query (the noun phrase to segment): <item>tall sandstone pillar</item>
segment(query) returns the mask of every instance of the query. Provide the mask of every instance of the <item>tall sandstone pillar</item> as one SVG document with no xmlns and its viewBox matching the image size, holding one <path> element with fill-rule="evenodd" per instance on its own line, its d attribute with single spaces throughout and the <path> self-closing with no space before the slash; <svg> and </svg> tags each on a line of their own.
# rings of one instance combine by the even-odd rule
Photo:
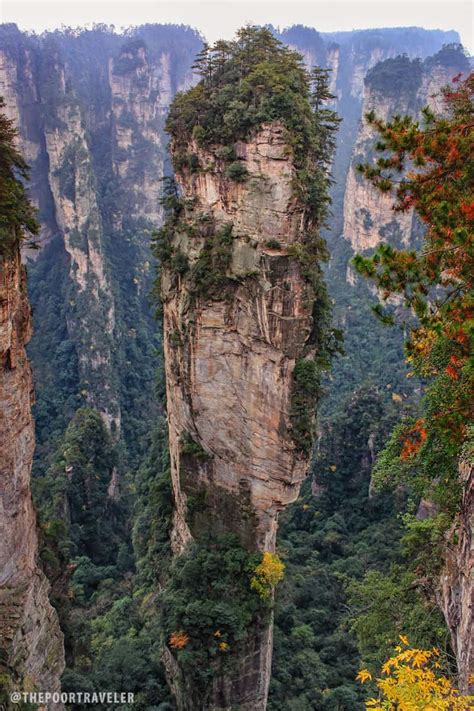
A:
<svg viewBox="0 0 474 711">
<path fill-rule="evenodd" d="M 294 167 L 283 127 L 278 123 L 264 125 L 250 140 L 236 144 L 237 156 L 250 174 L 242 184 L 225 176 L 226 166 L 214 153 L 189 145 L 189 149 L 207 169 L 203 173 L 177 172 L 177 178 L 185 205 L 180 225 L 173 236 L 174 248 L 188 268 L 183 273 L 165 264 L 161 276 L 164 317 L 164 340 L 171 467 L 175 506 L 171 545 L 178 556 L 192 539 L 235 532 L 245 549 L 274 552 L 278 514 L 296 498 L 308 467 L 309 454 L 300 450 L 293 437 L 291 418 L 294 366 L 300 358 L 311 356 L 313 298 L 298 261 L 291 256 L 297 248 L 305 218 L 304 209 L 293 197 Z M 235 708 L 255 711 L 265 708 L 271 665 L 271 624 L 243 650 L 236 678 L 229 680 L 220 701 L 212 697 L 207 708 Z M 205 500 L 205 508 L 190 511 L 189 498 Z M 181 708 L 192 709 L 192 700 L 181 699 Z"/>
<path fill-rule="evenodd" d="M 174 505 L 170 539 L 174 558 L 162 597 L 165 668 L 180 711 L 216 710 L 261 711 L 266 708 L 271 669 L 273 592 L 281 563 L 275 549 L 279 513 L 296 499 L 309 466 L 320 372 L 331 349 L 327 302 L 320 263 L 327 253 L 319 234 L 328 198 L 328 165 L 337 116 L 321 107 L 330 96 L 327 73 L 317 69 L 309 76 L 299 55 L 285 48 L 266 29 L 244 28 L 233 43 L 220 42 L 197 58 L 202 81 L 172 103 L 167 128 L 171 136 L 170 153 L 177 183 L 165 191 L 166 223 L 157 236 L 154 249 L 161 263 L 160 276 L 171 476 Z"/>
</svg>

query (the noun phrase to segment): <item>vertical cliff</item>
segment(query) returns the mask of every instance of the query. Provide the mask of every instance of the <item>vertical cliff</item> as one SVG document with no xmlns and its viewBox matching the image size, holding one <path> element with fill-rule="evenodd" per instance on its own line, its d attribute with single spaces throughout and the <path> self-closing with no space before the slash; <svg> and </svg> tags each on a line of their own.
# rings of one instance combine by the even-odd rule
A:
<svg viewBox="0 0 474 711">
<path fill-rule="evenodd" d="M 473 693 L 474 687 L 472 675 L 474 667 L 474 585 L 473 577 L 474 565 L 474 487 L 472 451 L 467 451 L 461 459 L 459 467 L 459 476 L 463 491 L 461 507 L 449 534 L 445 552 L 444 565 L 441 573 L 438 600 L 451 634 L 451 641 L 456 660 L 460 690 L 464 693 Z"/>
<path fill-rule="evenodd" d="M 422 80 L 421 64 L 419 60 L 409 60 L 406 56 L 398 59 L 388 60 L 378 65 L 367 75 L 363 111 L 364 117 L 361 122 L 354 149 L 352 162 L 347 177 L 345 192 L 343 235 L 349 240 L 354 251 L 362 251 L 374 247 L 384 239 L 394 244 L 407 244 L 411 237 L 413 214 L 409 212 L 395 215 L 392 209 L 393 199 L 391 194 L 385 194 L 374 189 L 366 179 L 357 172 L 357 163 L 369 160 L 372 155 L 376 134 L 365 118 L 366 114 L 372 112 L 386 122 L 394 114 L 415 114 L 421 107 L 418 96 Z M 387 68 L 386 81 L 383 75 L 383 68 Z M 398 70 L 400 81 L 394 82 Z"/>
<path fill-rule="evenodd" d="M 162 274 L 162 293 L 164 313 L 164 339 L 171 465 L 175 506 L 172 536 L 173 551 L 179 555 L 189 542 L 233 532 L 246 549 L 274 552 L 278 513 L 296 498 L 308 465 L 308 452 L 303 456 L 293 441 L 290 417 L 294 367 L 309 341 L 312 323 L 312 300 L 298 263 L 287 252 L 299 242 L 304 210 L 291 204 L 293 168 L 281 125 L 269 124 L 236 149 L 250 174 L 244 187 L 225 177 L 225 166 L 211 153 L 194 150 L 209 172 L 201 175 L 177 174 L 184 196 L 197 206 L 187 209 L 179 228 L 193 232 L 192 238 L 177 233 L 172 245 L 189 264 L 189 272 L 180 275 L 165 267 Z M 271 631 L 269 627 L 240 651 L 242 682 L 233 679 L 221 702 L 211 698 L 204 708 L 224 708 L 231 704 L 243 709 L 264 709 L 270 675 L 271 655 Z M 182 700 L 182 708 L 193 708 L 190 698 Z M 305 355 L 312 356 L 312 346 Z"/>
<path fill-rule="evenodd" d="M 40 37 L 22 35 L 14 25 L 0 26 L 0 92 L 5 97 L 7 113 L 19 126 L 21 148 L 31 166 L 31 195 L 39 210 L 42 232 L 40 253 L 27 253 L 30 264 L 30 294 L 37 324 L 30 348 L 38 386 L 37 422 L 40 458 L 49 454 L 77 408 L 86 405 L 99 411 L 117 441 L 121 438 L 135 462 L 149 427 L 135 415 L 146 403 L 154 368 L 153 354 L 157 341 L 148 296 L 151 285 L 150 234 L 161 218 L 160 198 L 166 153 L 163 122 L 173 93 L 190 82 L 192 58 L 201 44 L 197 32 L 179 27 L 146 26 L 121 36 L 104 27 L 81 33 L 48 33 Z"/>
<path fill-rule="evenodd" d="M 382 240 L 398 247 L 406 246 L 413 242 L 417 228 L 412 212 L 396 213 L 392 210 L 393 199 L 391 194 L 385 194 L 373 188 L 367 180 L 357 172 L 357 163 L 371 161 L 377 136 L 376 131 L 365 119 L 366 114 L 373 113 L 383 121 L 388 121 L 393 114 L 419 116 L 423 107 L 428 105 L 437 110 L 441 109 L 440 101 L 435 96 L 457 73 L 469 70 L 469 64 L 460 50 L 444 50 L 422 62 L 418 59 L 411 60 L 406 56 L 399 56 L 376 64 L 366 75 L 362 119 L 359 126 L 345 188 L 343 234 L 355 252 L 375 248 Z"/>
<path fill-rule="evenodd" d="M 113 344 L 116 337 L 115 300 L 112 288 L 110 268 L 105 255 L 106 248 L 103 221 L 99 206 L 98 188 L 93 161 L 78 99 L 66 85 L 65 69 L 57 51 L 51 48 L 51 52 L 43 63 L 41 79 L 47 71 L 50 96 L 50 107 L 44 121 L 44 137 L 48 160 L 48 179 L 54 202 L 56 224 L 63 238 L 69 266 L 68 280 L 71 286 L 66 324 L 77 355 L 78 377 L 86 402 L 100 412 L 109 426 L 119 434 L 121 417 L 117 378 L 113 360 Z"/>
<path fill-rule="evenodd" d="M 63 639 L 56 614 L 48 599 L 49 585 L 37 562 L 38 544 L 35 513 L 31 497 L 30 480 L 35 439 L 32 415 L 33 393 L 32 375 L 24 347 L 31 336 L 31 316 L 26 289 L 26 275 L 20 259 L 20 241 L 23 228 L 31 224 L 28 203 L 13 171 L 22 169 L 21 159 L 15 157 L 8 120 L 1 114 L 0 119 L 1 144 L 0 205 L 2 220 L 0 236 L 0 684 L 2 691 L 25 690 L 58 691 L 60 677 L 64 667 Z"/>
<path fill-rule="evenodd" d="M 313 28 L 295 26 L 283 31 L 278 37 L 302 54 L 308 67 L 319 64 L 331 69 L 331 90 L 335 97 L 335 108 L 344 119 L 340 127 L 332 171 L 335 181 L 330 191 L 334 207 L 326 237 L 332 253 L 340 249 L 340 237 L 343 232 L 345 194 L 351 199 L 351 194 L 347 189 L 346 182 L 355 142 L 358 138 L 359 122 L 364 113 L 365 76 L 374 66 L 383 61 L 403 54 L 412 59 L 424 59 L 437 52 L 448 42 L 460 42 L 457 32 L 429 31 L 418 28 L 387 28 L 347 32 L 319 33 Z"/>
<path fill-rule="evenodd" d="M 168 267 L 162 273 L 162 295 L 164 307 L 164 334 L 171 455 L 176 507 L 174 533 L 175 549 L 179 551 L 190 537 L 194 522 L 186 522 L 185 499 L 195 489 L 209 490 L 216 503 L 208 524 L 217 531 L 235 528 L 247 544 L 261 550 L 274 550 L 277 513 L 296 497 L 308 463 L 293 441 L 290 418 L 294 364 L 302 357 L 312 330 L 312 297 L 298 261 L 290 255 L 301 240 L 301 228 L 305 223 L 304 208 L 293 201 L 292 181 L 296 173 L 283 125 L 275 123 L 266 125 L 249 140 L 236 143 L 236 154 L 248 173 L 244 184 L 225 176 L 226 165 L 214 154 L 190 145 L 188 151 L 196 155 L 206 171 L 195 174 L 181 171 L 177 176 L 184 198 L 194 206 L 186 208 L 173 247 L 188 264 L 186 272 L 177 278 Z M 209 461 L 195 470 L 195 462 L 186 478 L 180 455 L 180 444 L 189 436 L 209 455 Z M 255 516 L 246 532 L 242 531 L 242 507 L 250 503 Z M 227 494 L 233 514 L 219 510 L 219 501 L 224 502 Z M 309 358 L 314 351 L 314 345 L 306 352 Z M 195 232 L 187 238 L 185 230 Z"/>
<path fill-rule="evenodd" d="M 1 489 L 0 510 L 0 678 L 2 686 L 14 690 L 39 690 L 58 691 L 60 677 L 64 667 L 63 641 L 56 614 L 48 600 L 49 584 L 37 564 L 38 546 L 36 527 L 36 517 L 31 498 L 30 477 L 34 446 L 34 424 L 32 418 L 33 390 L 30 366 L 26 357 L 25 346 L 31 336 L 31 316 L 26 291 L 25 273 L 18 252 L 13 257 L 0 260 L 0 472 Z"/>
<path fill-rule="evenodd" d="M 297 55 L 283 48 L 267 31 L 253 30 L 240 35 L 240 42 L 217 47 L 210 62 L 224 54 L 222 69 L 175 102 L 170 112 L 171 154 L 179 188 L 170 197 L 174 209 L 160 235 L 161 283 L 171 473 L 175 506 L 171 538 L 174 555 L 185 560 L 189 550 L 206 548 L 211 556 L 222 537 L 231 534 L 244 554 L 274 553 L 278 515 L 296 497 L 308 467 L 321 361 L 315 362 L 326 350 L 324 326 L 326 315 L 318 261 L 324 252 L 317 233 L 327 197 L 324 159 L 317 164 L 314 139 L 325 131 L 310 107 L 306 73 Z M 233 639 L 225 667 L 211 661 L 212 677 L 205 687 L 197 689 L 171 635 L 164 655 L 180 709 L 211 708 L 265 709 L 271 665 L 271 609 L 247 622 L 240 639 Z M 287 109 L 267 109 L 273 87 L 271 78 L 263 96 L 245 97 L 245 79 L 251 75 L 260 53 L 264 56 L 266 76 L 293 84 L 286 95 Z M 216 111 L 214 121 L 200 130 L 199 121 L 203 108 L 212 104 Z M 240 107 L 235 126 L 225 130 L 232 120 L 231 88 Z M 262 111 L 275 118 L 267 121 L 251 117 L 254 100 Z M 182 617 L 191 650 L 199 643 Z M 258 597 L 248 584 L 247 597 L 258 610 Z M 296 109 L 294 92 L 302 92 L 303 108 Z M 289 103 L 298 114 L 290 118 Z M 305 182 L 312 166 L 311 186 Z M 309 203 L 305 190 L 316 198 Z"/>
</svg>

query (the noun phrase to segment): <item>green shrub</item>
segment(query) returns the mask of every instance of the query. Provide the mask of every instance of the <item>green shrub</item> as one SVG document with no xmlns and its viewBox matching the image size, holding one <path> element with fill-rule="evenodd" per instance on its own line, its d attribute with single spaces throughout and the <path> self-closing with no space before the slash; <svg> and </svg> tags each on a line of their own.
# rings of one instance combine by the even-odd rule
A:
<svg viewBox="0 0 474 711">
<path fill-rule="evenodd" d="M 293 373 L 293 383 L 290 416 L 292 431 L 292 436 L 299 450 L 307 454 L 311 452 L 314 430 L 314 416 L 316 403 L 320 393 L 320 372 L 315 361 L 307 359 L 300 359 L 296 364 Z"/>
<path fill-rule="evenodd" d="M 260 561 L 260 554 L 250 553 L 241 546 L 236 536 L 226 535 L 204 542 L 194 543 L 172 563 L 168 584 L 160 599 L 161 620 L 165 639 L 182 668 L 186 682 L 196 693 L 195 703 L 204 698 L 209 685 L 216 676 L 232 666 L 232 657 L 248 639 L 269 623 L 270 602 L 261 599 L 257 592 L 251 590 L 251 578 Z"/>
<path fill-rule="evenodd" d="M 17 134 L 12 120 L 10 120 L 1 112 L 5 105 L 4 99 L 0 97 L 0 236 L 0 257 L 11 254 L 19 245 L 28 233 L 32 236 L 37 235 L 39 231 L 39 226 L 36 219 L 36 212 L 29 199 L 22 181 L 28 180 L 29 174 L 29 169 L 21 154 L 16 150 L 15 141 Z"/>
<path fill-rule="evenodd" d="M 233 223 L 228 223 L 219 230 L 207 237 L 196 262 L 192 267 L 190 275 L 190 290 L 193 296 L 222 299 L 225 287 L 232 283 L 228 273 L 231 263 L 233 239 Z"/>
<path fill-rule="evenodd" d="M 268 240 L 265 244 L 266 247 L 270 249 L 281 249 L 281 244 L 278 240 L 274 239 L 270 239 L 272 240 Z"/>
<path fill-rule="evenodd" d="M 245 182 L 248 176 L 248 172 L 246 166 L 242 162 L 238 161 L 234 161 L 228 166 L 225 173 L 227 177 L 237 182 Z"/>
</svg>

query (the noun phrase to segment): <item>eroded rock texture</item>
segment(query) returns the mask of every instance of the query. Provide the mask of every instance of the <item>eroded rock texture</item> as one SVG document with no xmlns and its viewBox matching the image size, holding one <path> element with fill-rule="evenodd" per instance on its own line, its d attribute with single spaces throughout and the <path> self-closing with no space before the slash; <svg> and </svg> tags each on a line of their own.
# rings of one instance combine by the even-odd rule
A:
<svg viewBox="0 0 474 711">
<path fill-rule="evenodd" d="M 463 693 L 474 693 L 473 675 L 474 671 L 474 541 L 473 533 L 474 525 L 474 465 L 472 460 L 462 459 L 459 468 L 460 480 L 463 486 L 463 498 L 460 510 L 453 525 L 445 553 L 445 561 L 440 580 L 439 601 L 451 634 L 452 647 L 456 657 L 459 679 L 459 687 Z"/>
<path fill-rule="evenodd" d="M 27 690 L 58 691 L 60 677 L 64 667 L 63 637 L 59 627 L 57 616 L 48 599 L 49 585 L 37 563 L 38 545 L 35 514 L 30 491 L 30 476 L 34 446 L 34 427 L 31 411 L 33 396 L 31 371 L 26 357 L 25 346 L 31 335 L 30 309 L 26 294 L 26 278 L 18 253 L 13 258 L 0 260 L 0 687 L 15 690 Z"/>
<path fill-rule="evenodd" d="M 99 411 L 116 439 L 121 436 L 135 442 L 143 431 L 136 432 L 138 400 L 148 399 L 148 384 L 153 375 L 150 352 L 155 343 L 155 327 L 148 296 L 151 285 L 150 233 L 161 222 L 160 196 L 167 148 L 163 127 L 170 100 L 177 90 L 188 86 L 192 75 L 190 64 L 201 42 L 196 33 L 183 29 L 144 28 L 139 39 L 98 30 L 89 39 L 84 35 L 25 36 L 12 25 L 0 28 L 0 93 L 6 101 L 5 111 L 19 129 L 19 146 L 31 168 L 30 196 L 39 209 L 41 225 L 41 250 L 26 255 L 35 261 L 30 266 L 30 295 L 37 325 L 30 348 L 41 411 L 48 410 L 49 421 L 37 418 L 39 448 L 56 427 L 62 431 L 77 407 L 84 404 Z M 134 370 L 133 382 L 123 373 Z"/>
<path fill-rule="evenodd" d="M 182 552 L 189 540 L 231 532 L 238 535 L 243 546 L 249 550 L 274 551 L 278 512 L 295 499 L 307 470 L 309 454 L 300 451 L 293 438 L 290 414 L 295 363 L 312 355 L 313 293 L 294 254 L 305 225 L 305 210 L 293 199 L 294 166 L 281 124 L 268 124 L 246 143 L 238 143 L 235 150 L 250 174 L 244 182 L 236 182 L 225 176 L 226 165 L 211 151 L 205 152 L 192 145 L 188 152 L 197 154 L 203 169 L 197 173 L 179 172 L 177 177 L 185 199 L 185 213 L 173 237 L 173 249 L 188 266 L 181 274 L 168 265 L 162 271 L 162 291 L 170 450 L 175 507 L 172 541 L 175 554 Z M 239 661 L 240 673 L 234 678 L 218 678 L 214 685 L 213 699 L 206 708 L 264 709 L 270 673 L 271 647 L 271 626 L 248 643 Z M 180 701 L 180 708 L 191 708 L 189 698 Z M 195 507 L 196 500 L 206 501 L 204 508 Z"/>
<path fill-rule="evenodd" d="M 412 211 L 398 212 L 393 211 L 393 193 L 381 193 L 357 172 L 357 164 L 375 159 L 374 147 L 379 137 L 377 131 L 365 118 L 366 114 L 373 112 L 380 120 L 387 122 L 396 114 L 420 117 L 422 108 L 428 105 L 438 113 L 444 106 L 439 92 L 460 70 L 446 59 L 436 65 L 429 59 L 424 64 L 410 63 L 407 58 L 397 58 L 400 63 L 400 76 L 404 80 L 394 84 L 394 77 L 384 78 L 384 68 L 390 63 L 386 62 L 379 65 L 366 77 L 362 117 L 353 150 L 352 160 L 347 176 L 344 201 L 344 215 L 343 234 L 356 252 L 374 248 L 383 241 L 399 248 L 414 244 L 420 230 Z"/>
</svg>

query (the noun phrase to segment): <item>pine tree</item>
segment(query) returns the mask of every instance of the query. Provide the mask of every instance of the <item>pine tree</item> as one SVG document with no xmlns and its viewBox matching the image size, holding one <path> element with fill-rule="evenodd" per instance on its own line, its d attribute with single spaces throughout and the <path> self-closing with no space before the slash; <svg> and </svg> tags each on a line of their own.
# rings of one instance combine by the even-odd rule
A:
<svg viewBox="0 0 474 711">
<path fill-rule="evenodd" d="M 25 238 L 27 232 L 31 237 L 39 232 L 35 211 L 27 195 L 23 182 L 27 180 L 29 172 L 27 164 L 15 146 L 15 141 L 17 134 L 13 121 L 0 111 L 0 257 L 8 256 Z M 5 104 L 3 98 L 0 97 L 0 109 L 4 108 Z M 32 241 L 31 246 L 35 246 Z"/>
<path fill-rule="evenodd" d="M 211 50 L 208 43 L 204 43 L 203 47 L 196 57 L 194 64 L 192 65 L 192 69 L 198 74 L 202 81 L 206 83 L 210 83 L 213 75 L 213 59 Z"/>
<path fill-rule="evenodd" d="M 413 208 L 425 226 L 422 250 L 397 249 L 382 243 L 370 257 L 356 255 L 354 263 L 358 271 L 376 284 L 384 301 L 395 294 L 400 295 L 417 322 L 412 328 L 406 346 L 408 360 L 417 375 L 428 381 L 420 416 L 398 427 L 376 466 L 374 476 L 382 481 L 406 480 L 417 493 L 434 499 L 443 511 L 453 514 L 457 509 L 460 493 L 457 469 L 459 455 L 469 436 L 472 411 L 472 392 L 474 381 L 472 365 L 472 315 L 474 303 L 474 219 L 472 146 L 474 139 L 474 73 L 461 82 L 461 75 L 454 77 L 453 84 L 442 91 L 445 107 L 442 113 L 435 115 L 429 107 L 423 110 L 423 124 L 407 116 L 395 116 L 388 122 L 380 121 L 373 112 L 365 117 L 381 134 L 376 149 L 384 154 L 375 163 L 358 166 L 360 171 L 379 191 L 395 194 L 394 211 L 403 212 Z M 392 320 L 378 304 L 374 310 L 386 321 Z M 405 173 L 407 162 L 412 169 Z"/>
<path fill-rule="evenodd" d="M 336 98 L 331 92 L 329 88 L 330 74 L 330 70 L 319 67 L 314 67 L 311 72 L 310 78 L 311 84 L 311 105 L 315 114 L 319 144 L 319 152 L 321 164 L 329 165 L 332 159 L 336 145 L 336 136 L 339 125 L 342 120 L 335 111 L 329 108 L 327 104 Z"/>
</svg>

